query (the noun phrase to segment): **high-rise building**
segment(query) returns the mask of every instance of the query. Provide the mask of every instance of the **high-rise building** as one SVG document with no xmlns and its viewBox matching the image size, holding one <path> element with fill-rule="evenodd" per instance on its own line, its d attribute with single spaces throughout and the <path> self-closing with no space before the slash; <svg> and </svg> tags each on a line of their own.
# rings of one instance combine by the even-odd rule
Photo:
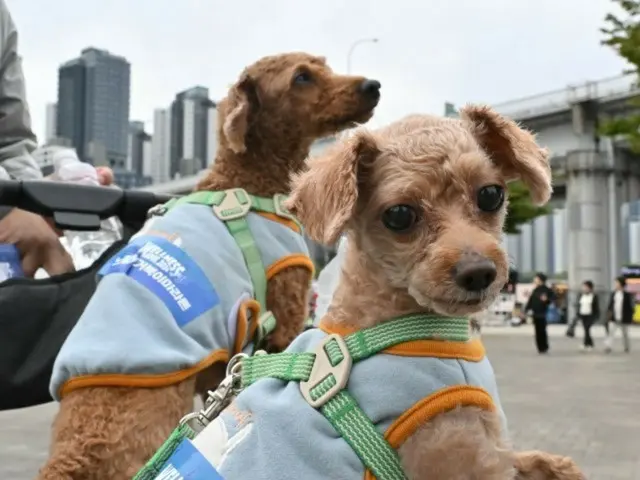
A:
<svg viewBox="0 0 640 480">
<path fill-rule="evenodd" d="M 46 105 L 45 128 L 45 138 L 43 139 L 45 144 L 48 144 L 57 137 L 57 103 L 50 103 Z"/>
<path fill-rule="evenodd" d="M 151 174 L 154 183 L 162 183 L 170 180 L 171 148 L 171 113 L 169 109 L 157 109 L 154 111 L 153 132 L 151 143 Z"/>
<path fill-rule="evenodd" d="M 126 169 L 134 172 L 139 175 L 151 175 L 149 168 L 151 162 L 149 158 L 145 158 L 145 156 L 150 157 L 150 149 L 152 138 L 145 130 L 145 122 L 135 121 L 130 122 L 128 142 L 129 146 L 126 167 Z"/>
<path fill-rule="evenodd" d="M 124 57 L 113 55 L 107 51 L 95 48 L 88 48 L 81 51 L 81 56 L 62 65 L 59 69 L 57 128 L 57 136 L 69 139 L 83 161 L 98 165 L 107 164 L 117 168 L 125 168 L 128 151 L 130 85 L 130 65 Z"/>
<path fill-rule="evenodd" d="M 170 172 L 171 177 L 192 175 L 207 167 L 213 160 L 211 154 L 215 155 L 215 150 L 210 145 L 215 143 L 215 113 L 216 104 L 209 98 L 209 92 L 206 87 L 196 86 L 177 94 L 171 106 Z"/>
</svg>

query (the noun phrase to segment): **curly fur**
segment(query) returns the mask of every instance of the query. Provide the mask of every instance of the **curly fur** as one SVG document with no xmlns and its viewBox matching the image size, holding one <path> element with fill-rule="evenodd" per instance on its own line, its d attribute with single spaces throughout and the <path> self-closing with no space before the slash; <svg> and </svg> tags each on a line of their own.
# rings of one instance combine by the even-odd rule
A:
<svg viewBox="0 0 640 480">
<path fill-rule="evenodd" d="M 476 195 L 481 186 L 504 185 L 517 177 L 527 184 L 536 203 L 545 203 L 551 196 L 551 177 L 547 153 L 536 145 L 533 135 L 486 106 L 468 106 L 462 110 L 460 119 L 447 119 L 431 116 L 413 115 L 377 131 L 360 130 L 309 164 L 309 169 L 296 175 L 288 207 L 304 222 L 310 236 L 319 242 L 332 243 L 345 231 L 349 240 L 340 281 L 324 322 L 344 327 L 359 328 L 372 326 L 399 315 L 418 312 L 436 312 L 443 315 L 473 315 L 483 310 L 493 301 L 508 277 L 508 261 L 500 243 L 507 203 L 495 212 L 485 213 L 476 206 Z M 461 480 L 561 479 L 576 480 L 585 478 L 570 458 L 539 452 L 514 452 L 502 436 L 499 418 L 495 413 L 472 407 L 460 407 L 437 416 L 416 430 L 398 450 L 408 479 Z M 495 281 L 479 293 L 466 291 L 455 284 L 454 273 L 460 262 L 479 257 L 492 261 L 497 271 Z M 388 230 L 380 219 L 387 209 L 397 205 L 410 205 L 418 214 L 413 229 L 400 233 Z"/>
<path fill-rule="evenodd" d="M 270 196 L 288 191 L 290 175 L 302 169 L 312 143 L 317 139 L 370 120 L 379 97 L 364 94 L 361 88 L 364 77 L 336 75 L 327 65 L 324 58 L 302 53 L 291 53 L 263 58 L 246 69 L 218 106 L 218 130 L 219 146 L 213 167 L 197 188 L 201 190 L 218 190 L 241 187 L 256 196 Z M 194 395 L 216 387 L 224 374 L 224 365 L 217 364 L 178 385 L 154 389 L 118 388 L 88 388 L 75 391 L 63 398 L 53 428 L 51 456 L 37 477 L 41 480 L 129 480 L 144 464 L 168 436 L 183 415 L 191 409 Z M 310 271 L 299 267 L 291 267 L 280 272 L 267 283 L 267 306 L 278 318 L 278 326 L 268 340 L 268 351 L 282 351 L 302 329 L 307 314 Z M 303 70 L 312 81 L 301 84 L 294 83 L 296 76 Z"/>
</svg>

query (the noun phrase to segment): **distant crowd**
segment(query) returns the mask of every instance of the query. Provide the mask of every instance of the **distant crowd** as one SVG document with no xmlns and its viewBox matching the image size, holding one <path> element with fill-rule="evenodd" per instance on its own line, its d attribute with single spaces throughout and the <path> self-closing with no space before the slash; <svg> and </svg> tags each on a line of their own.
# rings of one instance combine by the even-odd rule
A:
<svg viewBox="0 0 640 480">
<path fill-rule="evenodd" d="M 617 277 L 613 283 L 613 290 L 609 298 L 606 309 L 602 312 L 598 296 L 594 290 L 594 283 L 590 280 L 585 280 L 582 284 L 582 288 L 576 302 L 576 315 L 571 319 L 566 333 L 567 337 L 575 337 L 578 323 L 582 325 L 584 332 L 583 342 L 581 348 L 585 351 L 592 351 L 595 346 L 591 331 L 592 327 L 600 321 L 604 312 L 604 326 L 606 333 L 604 344 L 604 351 L 609 354 L 614 347 L 615 339 L 619 331 L 622 338 L 622 345 L 624 352 L 629 353 L 630 347 L 629 326 L 633 321 L 635 306 L 634 296 L 626 290 L 626 281 L 624 277 Z M 537 273 L 534 278 L 535 287 L 531 293 L 521 315 L 523 319 L 531 318 L 534 325 L 536 346 L 539 354 L 546 354 L 549 350 L 549 343 L 547 331 L 548 315 L 549 309 L 556 304 L 556 295 L 554 290 L 547 285 L 547 276 L 542 273 Z"/>
</svg>

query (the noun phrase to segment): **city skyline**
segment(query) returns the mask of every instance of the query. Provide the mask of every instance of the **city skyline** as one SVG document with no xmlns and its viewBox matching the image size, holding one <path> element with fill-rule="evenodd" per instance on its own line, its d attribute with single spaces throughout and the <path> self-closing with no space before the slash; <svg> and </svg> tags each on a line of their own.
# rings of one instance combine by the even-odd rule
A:
<svg viewBox="0 0 640 480">
<path fill-rule="evenodd" d="M 141 186 L 146 184 L 194 174 L 209 166 L 214 160 L 217 144 L 217 117 L 216 104 L 210 97 L 208 87 L 197 85 L 177 93 L 165 109 L 155 109 L 153 125 L 130 116 L 130 83 L 132 66 L 125 57 L 94 46 L 83 48 L 79 56 L 63 62 L 58 69 L 58 102 L 46 104 L 45 135 L 40 144 L 74 148 L 77 158 L 94 165 L 107 165 L 113 168 L 117 183 L 123 186 Z M 50 161 L 45 148 L 41 159 Z M 155 129 L 159 132 L 155 139 L 152 133 Z"/>
<path fill-rule="evenodd" d="M 371 125 L 376 126 L 413 112 L 440 113 L 446 100 L 460 106 L 469 101 L 501 102 L 589 80 L 616 75 L 625 67 L 613 52 L 600 44 L 599 28 L 611 6 L 610 0 L 517 2 L 502 0 L 440 4 L 436 8 L 410 0 L 382 1 L 373 8 L 363 0 L 345 3 L 329 0 L 311 16 L 291 0 L 279 0 L 265 10 L 256 2 L 239 9 L 233 5 L 186 0 L 178 8 L 168 0 L 129 2 L 82 2 L 71 0 L 59 4 L 35 0 L 28 2 L 9 2 L 19 30 L 20 44 L 34 126 L 39 138 L 43 137 L 47 104 L 55 99 L 55 72 L 61 62 L 77 53 L 83 47 L 92 44 L 127 57 L 133 66 L 131 118 L 151 124 L 154 108 L 168 105 L 175 93 L 195 85 L 207 86 L 213 99 L 220 99 L 246 66 L 264 55 L 299 49 L 326 56 L 334 70 L 345 73 L 349 47 L 360 38 L 379 37 L 379 43 L 359 45 L 352 56 L 351 71 L 381 80 L 383 96 Z M 240 27 L 251 35 L 238 35 Z"/>
</svg>

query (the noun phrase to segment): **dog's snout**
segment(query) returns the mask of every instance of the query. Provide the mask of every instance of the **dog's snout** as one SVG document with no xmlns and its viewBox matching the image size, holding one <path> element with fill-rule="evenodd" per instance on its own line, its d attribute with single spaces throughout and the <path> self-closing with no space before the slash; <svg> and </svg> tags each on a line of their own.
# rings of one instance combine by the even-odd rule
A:
<svg viewBox="0 0 640 480">
<path fill-rule="evenodd" d="M 456 265 L 454 269 L 454 279 L 457 285 L 467 291 L 472 292 L 478 292 L 487 288 L 495 281 L 497 274 L 496 266 L 494 262 L 480 255 L 461 259 Z"/>
<path fill-rule="evenodd" d="M 378 80 L 366 79 L 360 84 L 360 92 L 366 96 L 371 98 L 376 99 L 380 97 L 380 92 L 381 84 Z"/>
</svg>

